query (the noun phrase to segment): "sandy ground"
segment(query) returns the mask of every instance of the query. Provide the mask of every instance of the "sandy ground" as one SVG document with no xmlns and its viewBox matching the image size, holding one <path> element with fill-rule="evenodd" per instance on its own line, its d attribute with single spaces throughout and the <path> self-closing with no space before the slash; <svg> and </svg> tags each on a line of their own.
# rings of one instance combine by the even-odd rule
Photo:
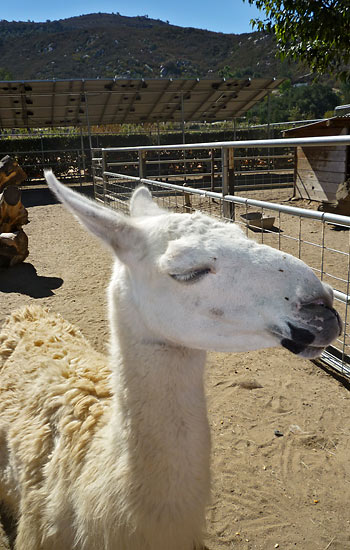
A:
<svg viewBox="0 0 350 550">
<path fill-rule="evenodd" d="M 213 480 L 212 503 L 208 511 L 208 530 L 207 545 L 210 550 L 251 549 L 350 550 L 350 419 L 349 383 L 332 376 L 310 361 L 299 359 L 281 348 L 242 354 L 209 354 L 206 384 L 210 423 L 212 430 L 212 474 Z M 77 325 L 99 350 L 105 350 L 108 335 L 105 292 L 111 269 L 111 258 L 102 246 L 85 233 L 73 218 L 59 204 L 49 204 L 44 193 L 33 199 L 29 211 L 30 223 L 26 228 L 30 245 L 30 255 L 24 264 L 0 273 L 0 325 L 8 313 L 17 307 L 34 301 L 53 309 Z"/>
</svg>

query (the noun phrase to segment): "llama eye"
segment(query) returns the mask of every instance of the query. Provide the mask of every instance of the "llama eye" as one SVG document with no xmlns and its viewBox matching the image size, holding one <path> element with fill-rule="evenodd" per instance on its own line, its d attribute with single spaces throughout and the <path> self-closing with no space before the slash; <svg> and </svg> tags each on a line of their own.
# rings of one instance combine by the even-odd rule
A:
<svg viewBox="0 0 350 550">
<path fill-rule="evenodd" d="M 211 272 L 211 268 L 203 268 L 205 269 L 200 269 L 184 273 L 176 274 L 170 274 L 171 277 L 176 280 L 180 282 L 195 282 L 199 280 L 206 275 Z"/>
</svg>

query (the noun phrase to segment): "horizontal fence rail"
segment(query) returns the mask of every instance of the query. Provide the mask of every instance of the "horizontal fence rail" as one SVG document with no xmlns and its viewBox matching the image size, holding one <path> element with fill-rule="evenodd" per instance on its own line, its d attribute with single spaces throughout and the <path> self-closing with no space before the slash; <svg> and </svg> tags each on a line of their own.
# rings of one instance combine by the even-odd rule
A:
<svg viewBox="0 0 350 550">
<path fill-rule="evenodd" d="M 175 150 L 208 149 L 214 149 L 221 148 L 221 149 L 253 147 L 259 148 L 276 147 L 315 146 L 349 145 L 350 143 L 350 135 L 342 136 L 323 136 L 300 138 L 289 138 L 273 139 L 251 140 L 229 141 L 218 142 L 179 144 L 160 146 L 143 146 L 103 148 L 99 150 L 110 152 L 117 151 L 141 151 L 164 150 L 168 151 Z"/>
<path fill-rule="evenodd" d="M 296 146 L 319 146 L 350 145 L 350 136 L 329 136 L 316 138 L 299 138 L 275 140 L 255 140 L 159 146 L 93 149 L 93 169 L 95 198 L 114 208 L 128 213 L 128 201 L 133 190 L 140 184 L 148 185 L 156 201 L 163 206 L 178 212 L 192 212 L 198 209 L 221 219 L 238 223 L 251 238 L 289 253 L 305 261 L 322 280 L 333 287 L 338 310 L 344 322 L 344 332 L 322 355 L 321 360 L 344 375 L 350 377 L 350 339 L 348 317 L 348 306 L 350 299 L 350 217 L 346 216 L 241 196 L 235 194 L 242 184 L 236 182 L 243 170 L 237 170 L 243 160 L 247 166 L 247 173 L 257 172 L 257 161 L 262 172 L 274 175 L 272 162 L 280 156 L 274 150 L 283 148 L 280 161 L 287 162 L 291 159 Z M 182 160 L 171 178 L 158 167 L 168 167 L 170 163 L 178 163 Z M 250 192 L 254 189 L 266 189 L 270 185 L 254 179 L 255 185 L 245 183 Z M 199 174 L 197 165 L 206 163 L 211 164 L 211 169 Z M 180 151 L 186 153 L 185 158 L 172 155 Z M 282 188 L 285 182 L 276 180 L 276 185 Z M 249 150 L 252 155 L 242 154 L 244 149 Z M 285 177 L 288 166 L 281 169 Z M 203 151 L 202 157 L 193 151 Z M 185 172 L 192 161 L 191 171 Z M 259 155 L 261 149 L 266 151 Z"/>
</svg>

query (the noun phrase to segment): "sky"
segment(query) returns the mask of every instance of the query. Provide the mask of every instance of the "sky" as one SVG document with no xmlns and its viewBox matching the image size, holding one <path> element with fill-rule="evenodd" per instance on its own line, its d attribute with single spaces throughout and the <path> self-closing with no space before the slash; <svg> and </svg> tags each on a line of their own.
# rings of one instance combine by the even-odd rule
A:
<svg viewBox="0 0 350 550">
<path fill-rule="evenodd" d="M 220 0 L 216 2 L 212 0 L 146 0 L 92 0 L 80 0 L 69 2 L 51 2 L 47 0 L 19 0 L 12 2 L 3 1 L 0 13 L 0 18 L 9 21 L 25 21 L 29 20 L 40 22 L 48 20 L 56 20 L 86 14 L 99 12 L 110 13 L 114 12 L 126 16 L 147 15 L 151 18 L 167 21 L 171 24 L 186 27 L 194 27 L 218 32 L 239 34 L 253 30 L 250 24 L 250 19 L 257 17 L 261 12 L 242 0 Z"/>
</svg>

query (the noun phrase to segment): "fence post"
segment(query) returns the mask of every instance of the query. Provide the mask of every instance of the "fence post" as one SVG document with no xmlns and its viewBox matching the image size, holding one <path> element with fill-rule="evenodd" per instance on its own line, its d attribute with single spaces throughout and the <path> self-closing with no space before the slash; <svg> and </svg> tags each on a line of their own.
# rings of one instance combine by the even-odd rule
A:
<svg viewBox="0 0 350 550">
<path fill-rule="evenodd" d="M 293 153 L 294 157 L 293 162 L 294 160 L 293 182 L 293 198 L 297 197 L 297 182 L 298 172 L 297 168 L 298 156 L 298 147 L 294 147 L 294 151 Z"/>
<path fill-rule="evenodd" d="M 96 198 L 96 168 L 95 164 L 96 162 L 94 159 L 94 154 L 92 155 L 91 164 L 91 172 L 93 185 L 93 189 L 95 200 Z"/>
<path fill-rule="evenodd" d="M 234 195 L 234 152 L 233 148 L 222 148 L 222 190 L 223 196 L 228 195 Z M 235 220 L 235 204 L 224 200 L 223 203 L 223 216 L 228 219 Z"/>
<path fill-rule="evenodd" d="M 140 150 L 138 151 L 139 169 L 139 178 L 142 179 L 147 177 L 146 157 L 146 153 L 144 151 Z"/>
<path fill-rule="evenodd" d="M 86 175 L 86 171 L 85 156 L 84 141 L 83 136 L 82 127 L 80 127 L 80 135 L 81 147 L 82 157 L 83 175 L 83 181 L 85 181 Z M 80 182 L 81 180 L 81 172 L 80 174 Z"/>
<path fill-rule="evenodd" d="M 106 204 L 107 200 L 106 194 L 107 190 L 108 178 L 105 173 L 107 168 L 106 151 L 104 150 L 102 150 L 102 169 L 103 189 L 103 196 L 104 204 Z"/>
<path fill-rule="evenodd" d="M 82 186 L 82 182 L 81 165 L 82 167 L 81 158 L 81 153 L 78 149 L 77 151 L 77 157 L 78 173 L 79 183 L 80 189 Z"/>
<path fill-rule="evenodd" d="M 41 153 L 42 165 L 42 169 L 43 171 L 46 167 L 45 164 L 44 147 L 43 140 L 43 136 L 44 135 L 40 134 Z"/>
<path fill-rule="evenodd" d="M 215 168 L 214 164 L 215 162 L 214 153 L 214 149 L 211 149 L 210 152 L 210 162 L 211 176 L 210 174 L 211 182 L 211 191 L 214 192 L 215 190 L 215 179 L 214 181 L 215 175 Z"/>
</svg>

